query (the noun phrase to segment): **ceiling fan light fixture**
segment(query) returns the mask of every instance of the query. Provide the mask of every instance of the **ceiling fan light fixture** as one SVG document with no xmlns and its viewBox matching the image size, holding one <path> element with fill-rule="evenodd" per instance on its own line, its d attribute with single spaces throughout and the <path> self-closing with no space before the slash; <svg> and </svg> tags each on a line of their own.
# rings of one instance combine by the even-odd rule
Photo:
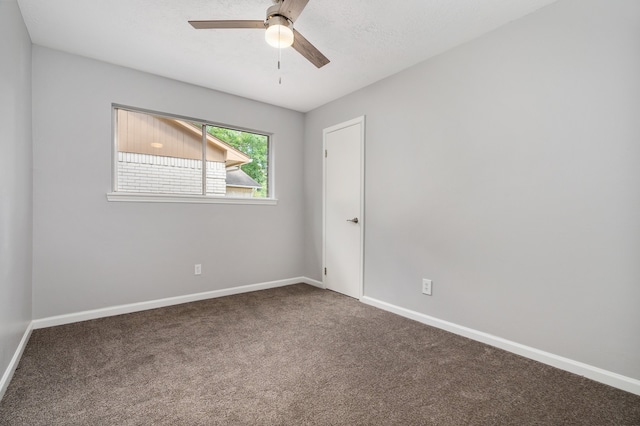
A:
<svg viewBox="0 0 640 426">
<path fill-rule="evenodd" d="M 272 16 L 267 21 L 267 28 L 265 34 L 265 39 L 268 44 L 276 48 L 284 48 L 289 47 L 293 44 L 294 36 L 291 22 L 282 16 Z"/>
</svg>

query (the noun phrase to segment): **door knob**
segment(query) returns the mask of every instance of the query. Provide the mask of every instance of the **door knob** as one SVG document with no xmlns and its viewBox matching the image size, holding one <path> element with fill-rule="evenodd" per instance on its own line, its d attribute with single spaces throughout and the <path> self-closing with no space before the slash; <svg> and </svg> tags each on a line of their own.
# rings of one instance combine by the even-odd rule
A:
<svg viewBox="0 0 640 426">
<path fill-rule="evenodd" d="M 357 224 L 359 221 L 357 217 L 356 217 L 352 219 L 348 219 L 346 220 Z"/>
</svg>

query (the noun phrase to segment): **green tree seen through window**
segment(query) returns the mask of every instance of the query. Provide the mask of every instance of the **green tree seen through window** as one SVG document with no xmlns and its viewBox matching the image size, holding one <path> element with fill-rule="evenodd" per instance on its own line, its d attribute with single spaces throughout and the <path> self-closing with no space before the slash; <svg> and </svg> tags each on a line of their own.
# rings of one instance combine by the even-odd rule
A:
<svg viewBox="0 0 640 426">
<path fill-rule="evenodd" d="M 207 126 L 208 133 L 244 153 L 252 159 L 252 162 L 242 165 L 241 169 L 262 186 L 256 192 L 254 197 L 265 198 L 268 194 L 268 177 L 268 136 L 219 127 Z"/>
</svg>

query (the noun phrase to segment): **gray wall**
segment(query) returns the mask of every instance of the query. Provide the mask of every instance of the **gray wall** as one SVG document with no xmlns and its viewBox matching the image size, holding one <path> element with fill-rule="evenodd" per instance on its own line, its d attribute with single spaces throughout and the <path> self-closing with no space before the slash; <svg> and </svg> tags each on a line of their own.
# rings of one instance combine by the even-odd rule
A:
<svg viewBox="0 0 640 426">
<path fill-rule="evenodd" d="M 4 373 L 31 319 L 32 214 L 32 153 L 31 130 L 31 41 L 24 24 L 17 3 L 13 1 L 0 0 L 0 376 Z"/>
<path fill-rule="evenodd" d="M 301 276 L 303 271 L 302 165 L 303 153 L 303 114 L 38 46 L 33 46 L 34 227 L 33 252 L 34 319 L 43 317 Z M 277 205 L 168 204 L 108 202 L 105 195 L 111 188 L 111 106 L 112 102 L 274 133 Z M 202 276 L 193 276 L 195 263 L 202 263 Z"/>
<path fill-rule="evenodd" d="M 322 128 L 366 114 L 366 171 L 365 292 L 367 296 L 621 374 L 640 380 L 640 4 L 636 0 L 563 0 L 471 42 L 307 114 L 305 120 L 305 183 L 307 227 L 306 276 L 321 280 Z M 420 295 L 421 277 L 434 279 L 433 297 Z"/>
</svg>

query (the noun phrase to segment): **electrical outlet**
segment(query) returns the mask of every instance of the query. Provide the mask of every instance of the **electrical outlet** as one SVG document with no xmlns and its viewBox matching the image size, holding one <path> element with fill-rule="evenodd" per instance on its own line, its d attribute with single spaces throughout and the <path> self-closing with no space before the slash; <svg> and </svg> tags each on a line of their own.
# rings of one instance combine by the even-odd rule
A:
<svg viewBox="0 0 640 426">
<path fill-rule="evenodd" d="M 423 279 L 422 282 L 422 293 L 426 295 L 432 295 L 432 280 L 427 279 Z"/>
<path fill-rule="evenodd" d="M 195 275 L 201 275 L 202 271 L 202 267 L 201 264 L 195 264 L 194 276 Z"/>
</svg>

